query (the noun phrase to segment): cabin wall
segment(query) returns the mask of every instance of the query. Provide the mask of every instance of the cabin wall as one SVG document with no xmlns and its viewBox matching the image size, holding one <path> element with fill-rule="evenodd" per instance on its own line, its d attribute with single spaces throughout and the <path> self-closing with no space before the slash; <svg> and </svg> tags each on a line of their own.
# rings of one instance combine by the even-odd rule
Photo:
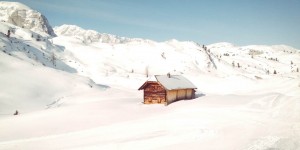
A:
<svg viewBox="0 0 300 150">
<path fill-rule="evenodd" d="M 186 99 L 186 91 L 188 90 L 177 90 L 177 100 Z"/>
<path fill-rule="evenodd" d="M 168 103 L 171 103 L 177 100 L 177 90 L 170 90 L 166 92 L 166 98 Z"/>
<path fill-rule="evenodd" d="M 171 90 L 166 92 L 166 98 L 169 104 L 170 103 L 171 103 L 178 100 L 189 99 L 193 99 L 195 94 L 195 91 L 192 89 L 184 89 L 182 90 Z"/>
<path fill-rule="evenodd" d="M 186 99 L 191 99 L 195 98 L 195 90 L 191 89 L 187 89 L 186 94 Z"/>
<path fill-rule="evenodd" d="M 144 103 L 147 104 L 164 103 L 166 102 L 166 92 L 165 90 L 160 84 L 156 83 L 149 83 L 149 85 L 147 85 L 144 89 Z"/>
</svg>

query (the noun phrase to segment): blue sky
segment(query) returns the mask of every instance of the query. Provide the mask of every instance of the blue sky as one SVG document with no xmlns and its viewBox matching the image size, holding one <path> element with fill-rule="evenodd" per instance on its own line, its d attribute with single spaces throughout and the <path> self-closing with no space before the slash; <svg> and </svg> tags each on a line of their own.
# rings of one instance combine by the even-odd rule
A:
<svg viewBox="0 0 300 150">
<path fill-rule="evenodd" d="M 240 46 L 254 44 L 264 44 L 268 45 L 281 44 L 285 44 L 300 49 L 300 0 L 18 0 L 21 2 L 43 13 L 48 19 L 52 26 L 58 26 L 64 24 L 74 24 L 86 29 L 92 29 L 102 33 L 108 33 L 128 37 L 144 38 L 159 41 L 165 41 L 171 39 L 175 39 L 187 41 L 194 41 L 203 44 L 209 44 L 219 42 L 229 42 Z"/>
</svg>

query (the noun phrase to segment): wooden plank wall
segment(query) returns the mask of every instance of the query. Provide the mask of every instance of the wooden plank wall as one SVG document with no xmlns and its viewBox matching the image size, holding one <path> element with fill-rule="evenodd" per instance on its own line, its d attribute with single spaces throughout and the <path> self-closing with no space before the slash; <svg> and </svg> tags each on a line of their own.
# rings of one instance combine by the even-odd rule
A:
<svg viewBox="0 0 300 150">
<path fill-rule="evenodd" d="M 177 100 L 177 90 L 170 90 L 166 92 L 167 96 L 166 95 L 168 103 L 171 103 Z"/>
<path fill-rule="evenodd" d="M 189 99 L 193 99 L 194 97 L 194 90 L 192 89 L 188 89 L 186 94 L 186 98 Z"/>
<path fill-rule="evenodd" d="M 189 99 L 193 99 L 194 97 L 194 90 L 192 89 L 185 89 L 181 90 L 171 90 L 166 92 L 167 96 L 166 95 L 168 103 L 171 103 L 178 100 Z"/>
<path fill-rule="evenodd" d="M 150 83 L 145 87 L 144 92 L 144 103 L 147 104 L 164 103 L 166 102 L 166 92 L 165 90 L 160 84 L 156 83 Z"/>
</svg>

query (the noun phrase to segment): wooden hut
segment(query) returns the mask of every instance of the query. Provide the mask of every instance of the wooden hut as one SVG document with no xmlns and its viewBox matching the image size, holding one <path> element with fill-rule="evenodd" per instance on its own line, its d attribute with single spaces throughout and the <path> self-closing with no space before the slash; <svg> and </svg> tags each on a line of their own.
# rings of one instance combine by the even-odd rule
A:
<svg viewBox="0 0 300 150">
<path fill-rule="evenodd" d="M 144 90 L 144 104 L 157 104 L 155 103 L 169 104 L 175 101 L 186 99 L 191 99 L 195 98 L 195 92 L 196 86 L 192 84 L 189 80 L 184 77 L 180 75 L 173 75 L 167 74 L 169 75 L 155 75 L 155 79 L 146 81 L 139 89 L 140 90 Z"/>
</svg>

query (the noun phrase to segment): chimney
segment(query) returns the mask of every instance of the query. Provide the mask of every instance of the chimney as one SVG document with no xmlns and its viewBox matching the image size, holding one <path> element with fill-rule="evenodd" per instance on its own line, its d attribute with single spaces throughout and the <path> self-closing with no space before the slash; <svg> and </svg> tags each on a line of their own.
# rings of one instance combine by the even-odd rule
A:
<svg viewBox="0 0 300 150">
<path fill-rule="evenodd" d="M 169 73 L 167 74 L 168 78 L 171 78 L 171 74 Z"/>
</svg>

